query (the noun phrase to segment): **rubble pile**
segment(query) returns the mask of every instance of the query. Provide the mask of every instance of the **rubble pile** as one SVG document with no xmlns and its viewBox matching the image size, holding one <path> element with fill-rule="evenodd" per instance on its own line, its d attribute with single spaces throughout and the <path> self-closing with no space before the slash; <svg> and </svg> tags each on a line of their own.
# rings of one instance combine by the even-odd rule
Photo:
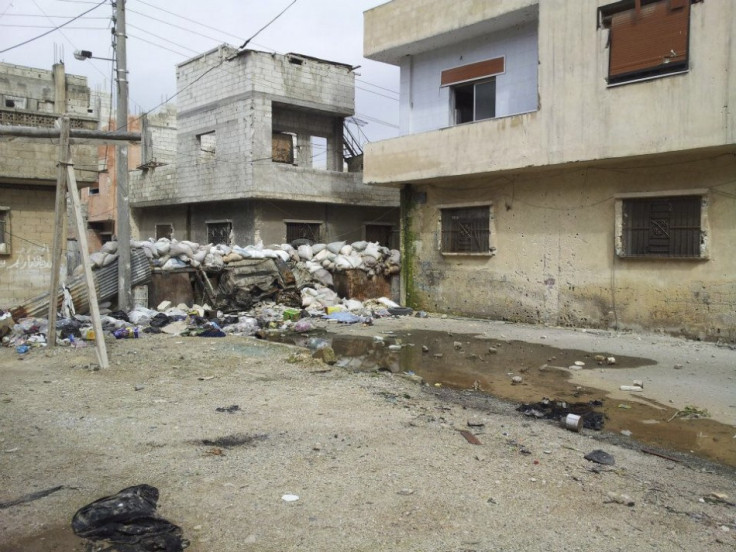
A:
<svg viewBox="0 0 736 552">
<path fill-rule="evenodd" d="M 296 248 L 289 244 L 278 244 L 265 247 L 260 243 L 243 247 L 236 245 L 231 246 L 223 244 L 201 244 L 189 241 L 163 238 L 157 240 L 131 241 L 131 247 L 142 249 L 154 267 L 164 270 L 172 270 L 190 267 L 195 268 L 201 267 L 208 271 L 217 272 L 229 265 L 250 259 L 278 259 L 299 269 L 307 271 L 316 280 L 327 286 L 332 285 L 331 274 L 348 270 L 356 269 L 365 271 L 369 277 L 396 274 L 400 271 L 400 252 L 380 245 L 374 242 L 359 241 L 351 243 L 340 241 L 327 244 L 300 245 Z M 95 268 L 105 266 L 113 262 L 117 257 L 117 242 L 107 242 L 100 251 L 91 255 L 91 259 Z"/>
</svg>

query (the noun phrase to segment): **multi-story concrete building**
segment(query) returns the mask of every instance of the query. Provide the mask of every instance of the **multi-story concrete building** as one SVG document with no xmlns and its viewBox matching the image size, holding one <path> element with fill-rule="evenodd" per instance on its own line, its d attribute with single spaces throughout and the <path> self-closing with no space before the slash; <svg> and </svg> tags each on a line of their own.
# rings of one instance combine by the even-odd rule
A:
<svg viewBox="0 0 736 552">
<path fill-rule="evenodd" d="M 7 138 L 0 141 L 0 306 L 7 307 L 48 290 L 51 267 L 51 246 L 53 239 L 58 152 L 58 140 Z M 69 113 L 72 128 L 98 129 L 99 105 L 92 100 L 86 77 L 65 74 L 63 63 L 54 64 L 52 71 L 0 63 L 0 125 L 40 127 L 53 127 L 62 114 Z M 71 151 L 79 186 L 88 186 L 97 180 L 97 147 L 89 145 L 73 145 Z"/>
<path fill-rule="evenodd" d="M 354 74 L 350 66 L 295 54 L 281 55 L 249 50 L 240 51 L 225 44 L 177 66 L 177 144 L 175 165 L 145 167 L 130 179 L 135 232 L 141 238 L 169 236 L 205 243 L 281 243 L 301 238 L 317 241 L 369 239 L 389 243 L 398 224 L 399 191 L 375 189 L 364 185 L 359 171 L 360 151 L 345 144 L 344 119 L 354 114 Z"/>
<path fill-rule="evenodd" d="M 409 305 L 432 310 L 519 321 L 582 326 L 655 329 L 705 338 L 736 340 L 736 57 L 736 3 L 687 0 L 506 0 L 502 2 L 455 1 L 450 10 L 443 0 L 394 0 L 365 13 L 364 55 L 400 67 L 401 137 L 368 145 L 365 158 L 365 183 L 402 189 L 403 292 Z"/>
</svg>

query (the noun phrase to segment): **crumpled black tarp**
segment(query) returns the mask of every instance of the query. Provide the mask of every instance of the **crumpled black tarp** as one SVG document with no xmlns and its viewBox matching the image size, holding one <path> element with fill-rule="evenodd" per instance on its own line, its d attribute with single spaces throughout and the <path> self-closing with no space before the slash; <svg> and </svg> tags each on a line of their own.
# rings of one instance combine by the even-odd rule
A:
<svg viewBox="0 0 736 552">
<path fill-rule="evenodd" d="M 179 552 L 188 546 L 189 542 L 182 538 L 182 529 L 156 514 L 159 491 L 153 486 L 142 484 L 123 489 L 115 495 L 102 498 L 79 509 L 74 515 L 72 521 L 72 529 L 77 536 L 95 541 L 105 540 L 114 545 L 112 549 L 118 552 Z"/>
</svg>

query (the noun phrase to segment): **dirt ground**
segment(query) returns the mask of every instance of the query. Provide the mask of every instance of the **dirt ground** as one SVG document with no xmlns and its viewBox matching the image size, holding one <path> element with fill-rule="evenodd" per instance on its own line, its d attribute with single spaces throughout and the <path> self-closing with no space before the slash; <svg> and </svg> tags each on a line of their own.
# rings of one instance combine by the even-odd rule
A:
<svg viewBox="0 0 736 552">
<path fill-rule="evenodd" d="M 358 373 L 312 359 L 301 348 L 245 338 L 148 337 L 108 342 L 112 368 L 95 371 L 93 349 L 34 350 L 22 359 L 11 349 L 0 349 L 0 552 L 86 550 L 70 529 L 70 519 L 79 507 L 129 486 L 145 482 L 160 489 L 159 514 L 181 527 L 192 551 L 376 550 L 409 551 L 502 551 L 732 550 L 736 549 L 736 470 L 686 454 L 661 452 L 670 459 L 650 454 L 610 433 L 565 431 L 559 424 L 524 417 L 510 404 L 472 389 L 459 390 L 423 385 L 388 372 Z M 622 370 L 604 368 L 572 372 L 570 385 L 606 389 L 614 400 L 656 401 L 676 409 L 692 403 L 708 409 L 719 423 L 736 425 L 736 350 L 657 335 L 640 336 L 432 317 L 379 320 L 371 327 L 341 326 L 339 332 L 373 336 L 399 330 L 435 330 L 654 359 L 658 364 Z M 582 457 L 597 448 L 614 455 L 614 466 L 595 465 Z M 617 389 L 637 378 L 646 386 L 637 400 Z M 10 501 L 62 485 L 46 497 L 8 506 Z M 226 447 L 216 439 L 233 436 L 243 444 Z M 481 444 L 470 444 L 460 431 L 471 431 Z M 290 493 L 300 498 L 289 503 L 282 498 Z M 231 412 L 215 410 L 237 405 Z"/>
</svg>

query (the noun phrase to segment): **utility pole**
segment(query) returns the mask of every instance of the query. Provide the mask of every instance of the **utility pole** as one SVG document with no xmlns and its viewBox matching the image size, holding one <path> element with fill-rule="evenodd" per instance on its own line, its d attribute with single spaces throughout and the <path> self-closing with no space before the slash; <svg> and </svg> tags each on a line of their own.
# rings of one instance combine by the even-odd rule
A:
<svg viewBox="0 0 736 552">
<path fill-rule="evenodd" d="M 118 309 L 123 310 L 129 310 L 132 306 L 131 277 L 130 226 L 129 194 L 128 181 L 128 151 L 126 143 L 122 142 L 116 146 L 116 193 L 117 215 L 116 229 L 118 248 Z M 126 52 L 125 0 L 115 0 L 115 37 L 117 96 L 116 117 L 116 131 L 122 132 L 127 131 L 128 109 L 128 89 Z"/>
</svg>

